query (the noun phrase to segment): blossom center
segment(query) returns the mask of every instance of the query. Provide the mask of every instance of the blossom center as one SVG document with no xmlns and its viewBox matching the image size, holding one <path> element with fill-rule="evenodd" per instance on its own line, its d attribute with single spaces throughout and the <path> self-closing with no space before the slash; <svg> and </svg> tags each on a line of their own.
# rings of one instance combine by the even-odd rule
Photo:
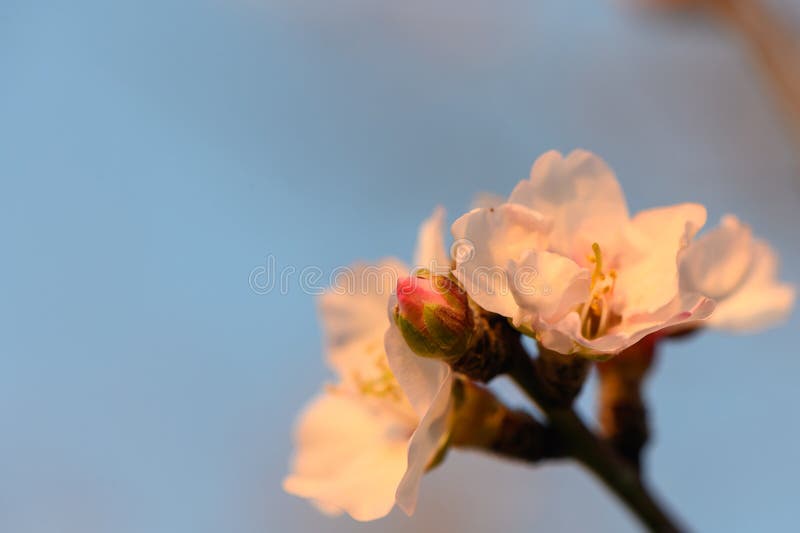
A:
<svg viewBox="0 0 800 533">
<path fill-rule="evenodd" d="M 607 329 L 611 320 L 610 300 L 614 290 L 617 274 L 614 269 L 604 270 L 602 252 L 599 244 L 595 242 L 592 246 L 592 253 L 588 257 L 588 261 L 594 265 L 591 276 L 590 297 L 586 303 L 580 305 L 578 311 L 581 318 L 581 334 L 588 339 L 593 339 L 603 334 Z"/>
<path fill-rule="evenodd" d="M 365 377 L 361 372 L 355 371 L 353 377 L 360 393 L 365 396 L 391 400 L 397 402 L 402 402 L 403 398 L 402 390 L 391 370 L 385 357 L 380 356 L 375 358 L 369 377 Z"/>
</svg>

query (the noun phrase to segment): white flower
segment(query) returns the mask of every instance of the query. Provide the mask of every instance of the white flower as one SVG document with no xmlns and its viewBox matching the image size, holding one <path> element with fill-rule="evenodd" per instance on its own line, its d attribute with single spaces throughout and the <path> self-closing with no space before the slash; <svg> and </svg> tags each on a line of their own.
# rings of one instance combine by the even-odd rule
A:
<svg viewBox="0 0 800 533">
<path fill-rule="evenodd" d="M 408 514 L 414 512 L 421 476 L 446 443 L 451 402 L 452 372 L 443 362 L 407 356 L 408 348 L 396 328 L 390 329 L 386 311 L 399 277 L 408 274 L 408 268 L 396 260 L 385 260 L 375 266 L 355 265 L 347 279 L 320 297 L 320 308 L 326 336 L 329 362 L 339 378 L 338 384 L 327 387 L 302 413 L 295 434 L 296 450 L 290 475 L 284 480 L 285 491 L 310 499 L 324 512 L 334 514 L 346 512 L 357 520 L 373 520 L 388 514 L 396 502 Z M 423 263 L 442 261 L 443 249 L 441 230 L 444 213 L 438 210 L 421 226 L 416 261 Z M 395 355 L 387 360 L 387 349 Z"/>
<path fill-rule="evenodd" d="M 475 209 L 458 219 L 451 228 L 454 238 L 473 247 L 470 253 L 457 253 L 454 273 L 473 299 L 485 309 L 511 318 L 516 327 L 536 336 L 545 347 L 562 353 L 615 354 L 651 333 L 682 322 L 704 318 L 713 310 L 713 301 L 697 293 L 679 289 L 678 256 L 705 221 L 707 213 L 702 205 L 688 203 L 646 210 L 630 218 L 623 193 L 612 171 L 599 157 L 584 151 L 574 151 L 565 158 L 557 152 L 547 152 L 534 163 L 530 178 L 517 184 L 507 202 L 496 207 Z"/>
<path fill-rule="evenodd" d="M 682 255 L 680 268 L 682 284 L 686 290 L 700 292 L 718 302 L 714 312 L 703 324 L 707 326 L 725 330 L 747 332 L 760 330 L 784 319 L 790 313 L 795 297 L 795 289 L 790 285 L 778 282 L 778 257 L 768 244 L 762 240 L 754 238 L 750 228 L 731 215 L 723 217 L 719 226 L 697 238 Z"/>
</svg>

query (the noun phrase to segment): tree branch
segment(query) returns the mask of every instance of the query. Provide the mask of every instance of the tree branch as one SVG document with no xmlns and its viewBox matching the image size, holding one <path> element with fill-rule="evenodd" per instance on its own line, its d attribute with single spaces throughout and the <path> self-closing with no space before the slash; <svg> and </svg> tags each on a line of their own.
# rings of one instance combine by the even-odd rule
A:
<svg viewBox="0 0 800 533">
<path fill-rule="evenodd" d="M 610 489 L 617 495 L 633 514 L 635 514 L 650 531 L 659 532 L 678 532 L 682 530 L 676 523 L 656 501 L 642 482 L 636 470 L 617 456 L 609 444 L 595 436 L 586 426 L 570 406 L 565 406 L 561 398 L 555 397 L 550 393 L 551 387 L 544 387 L 536 366 L 520 342 L 519 335 L 508 334 L 507 340 L 512 359 L 510 375 L 525 392 L 546 414 L 551 428 L 556 434 L 566 456 L 572 457 L 590 470 Z"/>
</svg>

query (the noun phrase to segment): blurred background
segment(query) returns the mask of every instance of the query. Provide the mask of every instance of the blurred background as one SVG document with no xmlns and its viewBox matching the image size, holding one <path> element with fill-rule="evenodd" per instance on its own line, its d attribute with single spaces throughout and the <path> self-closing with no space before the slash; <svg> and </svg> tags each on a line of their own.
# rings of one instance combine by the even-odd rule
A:
<svg viewBox="0 0 800 533">
<path fill-rule="evenodd" d="M 790 108 L 741 28 L 710 10 L 651 9 L 630 0 L 519 1 L 247 0 L 74 1 L 2 0 L 0 12 L 0 531 L 13 533 L 207 533 L 410 531 L 637 531 L 634 520 L 591 476 L 569 464 L 530 468 L 459 451 L 424 480 L 418 514 L 411 520 L 398 511 L 371 525 L 323 517 L 306 502 L 282 492 L 294 417 L 330 375 L 323 362 L 314 298 L 291 284 L 287 293 L 256 294 L 248 285 L 248 275 L 272 254 L 279 267 L 317 265 L 326 272 L 357 259 L 410 258 L 418 223 L 440 202 L 455 218 L 481 190 L 507 194 L 542 151 L 583 147 L 601 154 L 617 172 L 633 209 L 696 200 L 709 206 L 709 225 L 729 211 L 738 214 L 782 253 L 784 279 L 800 283 L 800 158 Z M 796 526 L 796 488 L 800 473 L 798 314 L 782 328 L 745 338 L 711 333 L 667 346 L 648 387 L 655 438 L 648 454 L 650 480 L 669 506 L 699 531 L 788 530 Z M 787 36 L 798 36 L 799 2 L 768 3 L 779 15 Z M 592 385 L 581 399 L 586 417 L 592 416 Z"/>
</svg>

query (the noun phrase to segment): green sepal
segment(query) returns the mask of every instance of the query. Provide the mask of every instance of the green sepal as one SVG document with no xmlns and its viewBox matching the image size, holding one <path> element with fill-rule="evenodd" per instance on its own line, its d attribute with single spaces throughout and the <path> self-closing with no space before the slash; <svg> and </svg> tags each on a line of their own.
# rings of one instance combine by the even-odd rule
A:
<svg viewBox="0 0 800 533">
<path fill-rule="evenodd" d="M 395 320 L 402 334 L 404 339 L 413 352 L 422 357 L 437 357 L 439 350 L 425 336 L 422 331 L 421 332 L 411 323 L 400 315 L 396 314 Z"/>
</svg>

